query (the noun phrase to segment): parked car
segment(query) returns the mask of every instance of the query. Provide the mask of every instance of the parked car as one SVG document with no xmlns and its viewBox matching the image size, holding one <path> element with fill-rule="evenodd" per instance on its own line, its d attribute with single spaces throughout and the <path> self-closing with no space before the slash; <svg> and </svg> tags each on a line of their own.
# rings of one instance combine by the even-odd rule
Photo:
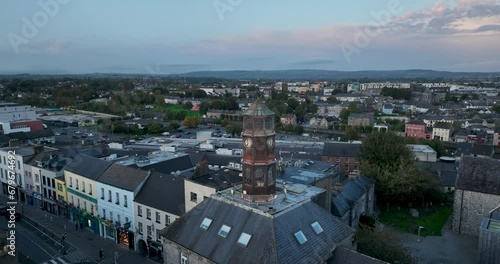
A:
<svg viewBox="0 0 500 264">
<path fill-rule="evenodd" d="M 168 132 L 163 132 L 162 135 L 164 136 L 168 136 L 171 134 Z"/>
</svg>

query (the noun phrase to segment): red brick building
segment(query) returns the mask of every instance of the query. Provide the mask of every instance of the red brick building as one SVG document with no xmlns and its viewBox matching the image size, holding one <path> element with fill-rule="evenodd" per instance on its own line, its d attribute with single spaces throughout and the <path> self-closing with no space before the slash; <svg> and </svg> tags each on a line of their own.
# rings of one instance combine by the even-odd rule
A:
<svg viewBox="0 0 500 264">
<path fill-rule="evenodd" d="M 432 131 L 429 127 L 428 128 L 424 122 L 416 120 L 417 121 L 411 121 L 405 124 L 405 131 L 406 137 L 423 138 L 427 139 L 431 139 L 432 137 Z"/>
<path fill-rule="evenodd" d="M 340 168 L 344 171 L 344 176 L 348 176 L 352 172 L 355 170 L 359 170 L 359 152 L 361 144 L 351 143 L 325 143 L 323 150 L 322 160 L 325 161 L 340 164 Z"/>
</svg>

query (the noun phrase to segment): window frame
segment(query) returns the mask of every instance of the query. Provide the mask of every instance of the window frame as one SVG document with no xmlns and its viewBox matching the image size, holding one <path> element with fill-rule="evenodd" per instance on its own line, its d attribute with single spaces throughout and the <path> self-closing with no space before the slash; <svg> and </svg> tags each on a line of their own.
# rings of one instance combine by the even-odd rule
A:
<svg viewBox="0 0 500 264">
<path fill-rule="evenodd" d="M 229 234 L 231 231 L 232 227 L 228 225 L 224 224 L 223 224 L 219 230 L 218 232 L 218 236 L 222 237 L 223 238 L 227 238 Z"/>
<path fill-rule="evenodd" d="M 205 217 L 200 225 L 200 229 L 201 228 L 205 230 L 208 230 L 210 227 L 213 221 L 213 219 L 206 217 Z"/>
</svg>

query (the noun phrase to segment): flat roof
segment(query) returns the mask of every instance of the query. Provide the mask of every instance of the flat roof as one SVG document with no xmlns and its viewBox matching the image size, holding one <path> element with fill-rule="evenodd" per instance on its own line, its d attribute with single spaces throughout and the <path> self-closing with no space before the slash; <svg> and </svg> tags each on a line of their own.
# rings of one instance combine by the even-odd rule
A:
<svg viewBox="0 0 500 264">
<path fill-rule="evenodd" d="M 125 166 L 136 165 L 140 168 L 141 167 L 149 166 L 150 165 L 155 164 L 182 156 L 188 155 L 184 153 L 175 153 L 160 151 L 155 151 L 150 153 L 147 156 L 141 155 L 124 157 L 118 158 L 114 160 L 110 160 L 111 162 Z"/>
<path fill-rule="evenodd" d="M 325 190 L 317 187 L 294 183 L 286 183 L 286 193 L 284 190 L 284 184 L 277 182 L 276 187 L 276 194 L 274 198 L 271 202 L 263 203 L 256 203 L 250 202 L 241 198 L 242 190 L 242 185 L 238 185 L 233 188 L 230 188 L 212 195 L 212 198 L 229 203 L 235 204 L 235 205 L 255 212 L 265 216 L 271 217 L 278 214 L 286 212 L 300 203 L 309 201 L 312 198 L 324 192 Z M 232 189 L 234 193 L 230 193 Z"/>
<path fill-rule="evenodd" d="M 432 153 L 436 153 L 436 151 L 429 146 L 427 145 L 420 145 L 408 144 L 407 146 L 409 147 L 412 152 L 417 152 Z"/>
</svg>

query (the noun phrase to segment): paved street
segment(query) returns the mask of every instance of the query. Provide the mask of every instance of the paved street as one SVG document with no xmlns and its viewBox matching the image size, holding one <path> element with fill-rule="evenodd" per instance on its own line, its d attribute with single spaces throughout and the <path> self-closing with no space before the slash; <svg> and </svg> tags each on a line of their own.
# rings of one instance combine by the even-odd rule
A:
<svg viewBox="0 0 500 264">
<path fill-rule="evenodd" d="M 27 247 L 32 247 L 36 255 L 36 263 L 41 263 L 45 262 L 50 263 L 68 263 L 91 260 L 95 262 L 85 262 L 90 263 L 97 262 L 99 249 L 103 248 L 104 252 L 105 260 L 100 263 L 107 264 L 114 263 L 113 254 L 117 251 L 119 259 L 118 263 L 122 264 L 151 263 L 157 263 L 130 250 L 124 246 L 116 244 L 114 241 L 97 236 L 88 230 L 80 230 L 76 231 L 74 227 L 75 225 L 62 216 L 57 216 L 27 205 L 23 205 L 24 217 L 21 221 L 21 226 L 19 239 L 23 239 L 23 235 L 31 232 L 30 236 L 34 236 L 40 239 L 34 241 L 40 245 L 45 245 L 43 249 L 38 249 L 32 245 L 27 245 Z M 60 252 L 56 252 L 60 249 L 60 245 L 54 245 L 56 241 L 60 241 L 60 237 L 64 232 L 65 225 L 67 229 L 66 241 L 67 255 L 63 256 Z M 41 234 L 44 228 L 45 218 L 45 214 L 47 214 L 49 221 L 47 230 L 52 231 L 52 224 L 49 217 L 52 216 L 54 233 L 54 241 L 46 236 L 41 238 Z M 5 196 L 0 195 L 0 202 L 5 204 L 7 200 Z M 17 207 L 17 211 L 22 212 L 20 203 Z M 38 251 L 47 251 L 45 255 Z M 58 259 L 51 262 L 46 262 L 52 259 Z M 47 248 L 46 245 L 53 245 Z M 30 256 L 34 261 L 35 257 Z M 48 251 L 52 247 L 56 248 Z M 40 231 L 33 228 L 41 229 Z"/>
<path fill-rule="evenodd" d="M 451 228 L 450 218 L 443 228 L 443 236 L 428 236 L 419 239 L 417 235 L 399 232 L 397 233 L 401 238 L 403 245 L 411 250 L 412 255 L 418 259 L 418 263 L 446 264 L 450 263 L 457 264 L 464 264 L 477 263 L 476 258 L 478 242 L 478 238 L 470 236 L 457 234 L 450 230 Z"/>
<path fill-rule="evenodd" d="M 20 251 L 31 258 L 31 259 L 37 263 L 41 263 L 47 260 L 52 258 L 57 255 L 57 251 L 50 247 L 40 238 L 30 232 L 25 228 L 18 223 L 16 226 L 16 252 Z M 3 216 L 0 219 L 0 228 L 8 230 L 7 226 L 7 222 Z"/>
</svg>

